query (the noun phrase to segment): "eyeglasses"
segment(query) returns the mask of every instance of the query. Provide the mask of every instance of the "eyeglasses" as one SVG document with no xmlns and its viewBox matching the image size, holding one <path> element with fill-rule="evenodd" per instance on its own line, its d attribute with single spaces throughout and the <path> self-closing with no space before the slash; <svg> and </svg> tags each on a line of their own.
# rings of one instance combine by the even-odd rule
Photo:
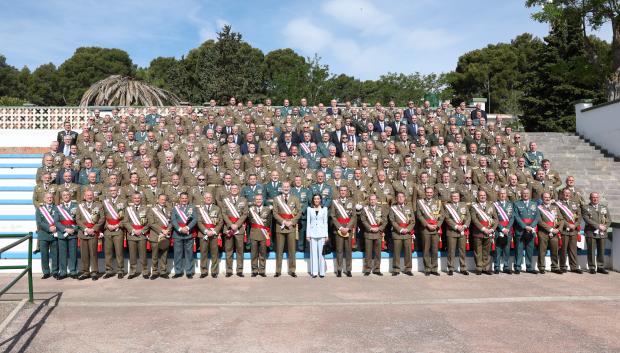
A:
<svg viewBox="0 0 620 353">
<path fill-rule="evenodd" d="M 198 181 L 205 181 L 205 179 L 198 179 Z"/>
</svg>

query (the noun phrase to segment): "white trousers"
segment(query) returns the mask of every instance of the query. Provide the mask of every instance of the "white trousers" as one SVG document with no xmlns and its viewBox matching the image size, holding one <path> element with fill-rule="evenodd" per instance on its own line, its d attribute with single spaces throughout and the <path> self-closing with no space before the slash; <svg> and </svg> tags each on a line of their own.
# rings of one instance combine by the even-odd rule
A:
<svg viewBox="0 0 620 353">
<path fill-rule="evenodd" d="M 324 276 L 326 269 L 326 265 L 324 257 L 322 253 L 323 247 L 325 242 L 325 238 L 310 238 L 310 259 L 311 275 L 315 276 L 317 275 Z"/>
</svg>

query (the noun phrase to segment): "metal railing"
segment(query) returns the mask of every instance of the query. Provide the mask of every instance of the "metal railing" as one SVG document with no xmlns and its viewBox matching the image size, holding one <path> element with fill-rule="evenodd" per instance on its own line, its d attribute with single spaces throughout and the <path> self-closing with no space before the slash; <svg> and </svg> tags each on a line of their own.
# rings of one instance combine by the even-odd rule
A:
<svg viewBox="0 0 620 353">
<path fill-rule="evenodd" d="M 0 296 L 4 295 L 8 291 L 26 274 L 28 274 L 28 288 L 29 302 L 33 303 L 34 300 L 33 291 L 32 262 L 33 234 L 31 231 L 30 233 L 0 234 L 0 239 L 15 238 L 21 238 L 0 249 L 0 257 L 5 252 L 20 244 L 25 241 L 28 241 L 28 260 L 27 265 L 18 265 L 0 266 L 0 270 L 22 270 L 22 272 L 15 278 L 1 289 L 0 290 Z"/>
</svg>

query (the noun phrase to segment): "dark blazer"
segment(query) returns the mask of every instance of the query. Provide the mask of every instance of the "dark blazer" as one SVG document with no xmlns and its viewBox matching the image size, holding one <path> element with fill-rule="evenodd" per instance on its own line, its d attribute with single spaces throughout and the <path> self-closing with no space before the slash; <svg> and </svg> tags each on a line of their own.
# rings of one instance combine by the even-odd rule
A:
<svg viewBox="0 0 620 353">
<path fill-rule="evenodd" d="M 393 120 L 389 125 L 392 129 L 392 133 L 391 136 L 398 136 L 398 129 L 396 128 L 396 124 Z M 407 126 L 407 124 L 404 124 L 402 120 L 401 119 L 400 126 Z"/>
<path fill-rule="evenodd" d="M 78 135 L 78 133 L 74 131 L 70 131 L 68 132 L 65 130 L 61 130 L 63 131 L 59 131 L 57 135 L 57 140 L 60 146 L 62 144 L 64 149 L 64 136 L 68 134 L 72 137 L 72 145 L 76 144 Z"/>
<path fill-rule="evenodd" d="M 330 133 L 330 141 L 335 144 L 339 144 L 341 140 L 340 139 L 343 136 L 341 135 L 346 135 L 346 130 L 343 128 L 342 128 L 338 131 L 340 131 L 340 138 L 339 137 L 336 130 Z"/>
<path fill-rule="evenodd" d="M 379 121 L 378 121 L 374 123 L 374 131 L 379 133 L 384 131 L 385 127 L 387 127 L 390 125 L 384 121 L 384 127 L 382 131 Z"/>
<path fill-rule="evenodd" d="M 56 176 L 55 181 L 53 181 L 57 184 L 64 184 L 64 179 L 63 174 L 64 176 L 65 171 L 64 169 L 60 169 Z M 71 182 L 73 183 L 77 183 L 79 174 L 77 171 L 73 170 L 71 170 L 71 176 L 72 174 Z"/>
<path fill-rule="evenodd" d="M 233 135 L 235 134 L 231 135 L 228 136 L 233 136 L 233 138 L 237 138 L 236 139 L 235 143 L 240 146 L 241 145 L 245 142 L 243 136 L 240 134 Z"/>
<path fill-rule="evenodd" d="M 473 111 L 472 109 L 470 116 L 472 120 L 476 120 L 476 112 L 479 111 L 482 113 L 481 116 L 486 119 L 487 119 L 487 115 L 486 111 L 482 110 L 474 109 Z"/>
<path fill-rule="evenodd" d="M 416 123 L 417 124 L 407 124 L 407 131 L 408 135 L 413 136 L 417 136 L 417 133 L 420 126 Z"/>
<path fill-rule="evenodd" d="M 259 144 L 255 142 L 253 143 L 244 142 L 241 146 L 240 148 L 240 152 L 243 156 L 244 155 L 249 153 L 249 144 L 254 144 L 256 148 L 255 152 L 259 150 Z"/>
<path fill-rule="evenodd" d="M 327 108 L 327 111 L 326 109 L 328 115 L 333 115 L 334 113 L 334 112 L 331 106 Z M 338 116 L 342 114 L 342 110 L 340 108 L 336 108 Z"/>
<path fill-rule="evenodd" d="M 412 121 L 412 117 L 415 115 L 415 109 L 410 109 L 408 108 L 404 110 L 404 112 L 403 117 L 406 122 L 409 123 Z"/>
<path fill-rule="evenodd" d="M 290 148 L 287 148 L 286 143 L 285 141 L 279 141 L 278 146 L 279 153 L 280 152 L 286 152 L 288 156 L 291 156 L 291 153 Z M 295 145 L 292 141 L 291 144 L 291 148 L 294 144 Z"/>
</svg>

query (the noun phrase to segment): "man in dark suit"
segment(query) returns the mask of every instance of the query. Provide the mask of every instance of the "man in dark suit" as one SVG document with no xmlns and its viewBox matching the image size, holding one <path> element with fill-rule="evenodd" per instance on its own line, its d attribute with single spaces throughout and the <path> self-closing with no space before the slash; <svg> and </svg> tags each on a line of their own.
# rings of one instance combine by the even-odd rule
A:
<svg viewBox="0 0 620 353">
<path fill-rule="evenodd" d="M 338 143 L 342 141 L 342 136 L 347 134 L 345 128 L 341 127 L 339 123 L 336 123 L 336 130 L 330 133 L 330 141 L 335 144 L 337 145 Z"/>
<path fill-rule="evenodd" d="M 471 111 L 470 118 L 473 120 L 479 119 L 477 117 L 478 112 L 481 112 L 481 117 L 485 119 L 486 121 L 487 117 L 487 112 L 481 109 L 481 104 L 479 103 L 477 103 L 475 109 Z"/>
<path fill-rule="evenodd" d="M 61 145 L 64 149 L 63 143 L 64 145 L 64 137 L 68 135 L 69 136 L 70 136 L 72 140 L 71 145 L 76 144 L 78 133 L 74 131 L 73 130 L 72 132 L 70 120 L 69 122 L 68 120 L 64 122 L 64 129 L 57 134 L 57 140 L 60 147 Z"/>
<path fill-rule="evenodd" d="M 415 114 L 416 109 L 412 100 L 407 103 L 407 107 L 404 111 L 404 119 L 407 123 L 411 123 L 412 119 L 412 118 Z"/>
<path fill-rule="evenodd" d="M 278 145 L 279 152 L 286 152 L 288 156 L 291 156 L 291 148 L 294 144 L 292 140 L 292 136 L 290 132 L 286 132 L 284 135 L 284 139 L 279 142 Z"/>
<path fill-rule="evenodd" d="M 399 130 L 401 126 L 405 126 L 406 128 L 406 124 L 402 122 L 401 114 L 399 112 L 395 112 L 397 113 L 394 113 L 394 121 L 392 121 L 389 125 L 392 129 L 391 136 L 398 136 L 399 134 Z"/>
<path fill-rule="evenodd" d="M 315 128 L 312 134 L 312 142 L 314 142 L 318 144 L 323 141 L 323 134 L 325 133 L 329 133 L 327 129 L 326 130 L 326 125 L 325 121 L 321 120 L 317 126 Z"/>
<path fill-rule="evenodd" d="M 374 124 L 374 131 L 380 133 L 385 131 L 385 129 L 388 125 L 385 121 L 385 117 L 383 113 L 379 113 L 377 116 L 377 120 Z"/>
<path fill-rule="evenodd" d="M 342 113 L 341 109 L 337 107 L 337 102 L 334 98 L 330 103 L 330 108 L 329 106 L 326 110 L 328 115 L 341 115 Z"/>
<path fill-rule="evenodd" d="M 417 115 L 413 115 L 415 116 L 412 116 L 411 121 L 408 125 L 407 123 L 407 132 L 410 136 L 415 137 L 417 136 L 419 127 L 417 120 Z"/>
<path fill-rule="evenodd" d="M 70 146 L 74 144 L 71 135 L 65 135 L 63 138 L 63 142 L 58 145 L 58 149 L 57 152 L 61 153 L 65 156 L 69 156 L 70 154 Z"/>
</svg>

